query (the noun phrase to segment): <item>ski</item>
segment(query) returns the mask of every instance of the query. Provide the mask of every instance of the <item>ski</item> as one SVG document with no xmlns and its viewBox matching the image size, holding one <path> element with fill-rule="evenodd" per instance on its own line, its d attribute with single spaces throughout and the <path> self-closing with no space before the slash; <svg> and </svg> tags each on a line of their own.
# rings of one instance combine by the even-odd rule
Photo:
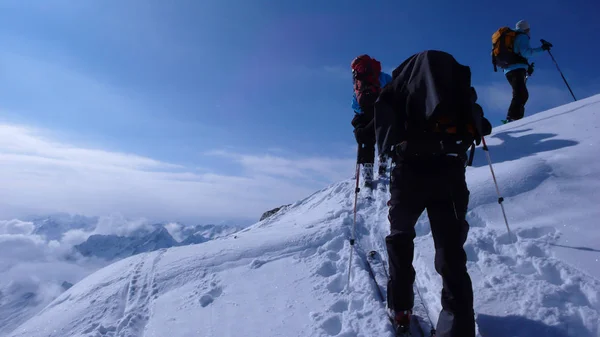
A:
<svg viewBox="0 0 600 337">
<path fill-rule="evenodd" d="M 372 260 L 372 253 L 374 253 L 374 251 L 372 251 L 368 253 L 366 264 L 369 275 L 373 281 L 377 290 L 377 293 L 379 298 L 382 303 L 385 303 L 386 299 L 384 296 L 383 292 L 378 282 L 371 264 L 370 260 Z"/>
<path fill-rule="evenodd" d="M 409 327 L 399 326 L 393 317 L 392 317 L 388 311 L 387 315 L 396 337 L 426 337 L 423 329 L 419 320 L 419 316 L 414 314 L 411 315 L 411 323 Z M 385 279 L 389 279 L 389 274 L 383 260 L 376 251 L 373 250 L 367 253 L 367 270 L 376 287 L 378 296 L 381 301 L 385 303 L 386 299 L 380 283 L 377 278 L 373 268 L 373 265 L 377 264 L 384 273 Z M 429 337 L 435 337 L 435 331 L 433 328 Z"/>
</svg>

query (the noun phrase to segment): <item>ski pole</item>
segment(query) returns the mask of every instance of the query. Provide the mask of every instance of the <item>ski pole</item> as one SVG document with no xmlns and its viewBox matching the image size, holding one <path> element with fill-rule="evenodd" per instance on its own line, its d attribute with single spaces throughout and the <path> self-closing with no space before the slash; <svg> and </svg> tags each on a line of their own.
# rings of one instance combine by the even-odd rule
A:
<svg viewBox="0 0 600 337">
<path fill-rule="evenodd" d="M 549 49 L 547 51 L 548 53 L 551 57 L 554 63 L 562 78 L 571 94 L 574 100 L 577 101 L 573 92 L 562 72 L 559 67 L 557 62 L 553 56 Z M 552 44 L 548 42 L 543 39 L 540 39 L 541 43 L 549 45 L 551 48 Z"/>
<path fill-rule="evenodd" d="M 355 175 L 356 179 L 355 195 L 353 215 L 353 223 L 350 242 L 350 255 L 348 271 L 348 288 L 349 290 L 351 271 L 352 261 L 355 239 L 356 218 L 357 212 L 357 200 L 358 194 L 360 190 L 359 186 L 360 174 L 360 164 L 358 159 L 360 151 L 361 145 L 362 144 L 358 144 L 357 156 L 356 173 Z"/>
<path fill-rule="evenodd" d="M 484 138 L 482 135 L 483 150 L 485 151 L 488 162 L 496 189 L 496 190 L 498 197 L 498 203 L 500 204 L 506 225 L 508 231 L 509 239 L 510 241 L 511 239 L 511 233 L 508 222 L 505 210 L 503 204 L 504 198 L 501 196 L 497 181 L 495 175 L 492 164 L 491 158 L 489 152 L 489 148 L 488 148 Z"/>
</svg>

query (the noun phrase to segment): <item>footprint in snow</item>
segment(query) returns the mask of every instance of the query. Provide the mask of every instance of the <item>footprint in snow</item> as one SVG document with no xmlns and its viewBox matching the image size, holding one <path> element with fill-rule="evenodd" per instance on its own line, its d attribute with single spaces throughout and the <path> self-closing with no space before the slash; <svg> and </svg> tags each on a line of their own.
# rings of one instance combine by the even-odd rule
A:
<svg viewBox="0 0 600 337">
<path fill-rule="evenodd" d="M 209 305 L 214 302 L 215 299 L 219 297 L 222 293 L 223 292 L 221 287 L 220 286 L 216 286 L 209 291 L 203 295 L 201 296 L 199 301 L 201 306 L 205 307 Z"/>
<path fill-rule="evenodd" d="M 344 281 L 344 277 L 342 275 L 338 275 L 335 277 L 328 283 L 327 288 L 331 293 L 341 293 L 344 289 L 345 285 Z"/>
<path fill-rule="evenodd" d="M 345 239 L 342 236 L 338 236 L 328 242 L 323 246 L 325 249 L 337 252 L 342 250 L 344 246 Z"/>
<path fill-rule="evenodd" d="M 499 245 L 512 245 L 518 242 L 518 239 L 514 232 L 509 233 L 505 232 L 497 237 L 495 242 Z"/>
<path fill-rule="evenodd" d="M 206 307 L 213 303 L 217 298 L 221 296 L 223 292 L 223 288 L 220 284 L 218 278 L 214 275 L 209 279 L 204 279 L 199 281 L 201 282 L 193 293 L 190 294 L 189 299 L 186 303 L 183 304 L 182 308 L 186 308 L 190 306 L 197 306 L 198 303 L 202 307 Z"/>
<path fill-rule="evenodd" d="M 349 311 L 356 312 L 364 309 L 364 299 L 360 298 L 354 298 L 349 305 Z"/>
<path fill-rule="evenodd" d="M 348 310 L 349 306 L 348 301 L 344 300 L 338 300 L 338 301 L 331 305 L 329 309 L 331 311 L 337 313 L 341 313 Z"/>
<path fill-rule="evenodd" d="M 334 261 L 339 261 L 341 257 L 340 256 L 339 254 L 333 251 L 330 251 L 326 253 L 326 256 L 329 260 Z"/>
<path fill-rule="evenodd" d="M 547 255 L 545 251 L 540 247 L 534 243 L 532 242 L 528 242 L 518 246 L 517 249 L 518 253 L 524 256 L 533 257 L 537 257 L 542 258 L 547 257 Z"/>
<path fill-rule="evenodd" d="M 482 227 L 486 227 L 486 223 L 485 221 L 477 211 L 471 211 L 467 213 L 466 219 L 469 224 L 470 228 Z"/>
<path fill-rule="evenodd" d="M 323 277 L 329 277 L 335 275 L 337 272 L 337 268 L 335 264 L 331 261 L 326 261 L 317 269 L 317 274 Z"/>
<path fill-rule="evenodd" d="M 335 315 L 328 318 L 324 321 L 322 322 L 320 326 L 325 332 L 331 336 L 335 336 L 339 334 L 341 332 L 342 328 L 342 323 L 341 319 L 339 315 Z"/>
<path fill-rule="evenodd" d="M 322 335 L 323 330 L 327 336 L 338 336 L 342 329 L 342 320 L 340 315 L 336 313 L 332 315 L 330 314 L 325 314 L 321 312 L 313 312 L 309 315 L 315 324 L 314 325 L 316 329 L 320 330 L 321 333 L 314 331 L 316 332 L 310 335 Z"/>
<path fill-rule="evenodd" d="M 557 268 L 556 263 L 553 263 L 544 259 L 538 259 L 537 261 L 533 261 L 533 265 L 539 274 L 540 278 L 552 284 L 557 285 L 562 285 L 564 282 L 559 269 Z"/>
</svg>

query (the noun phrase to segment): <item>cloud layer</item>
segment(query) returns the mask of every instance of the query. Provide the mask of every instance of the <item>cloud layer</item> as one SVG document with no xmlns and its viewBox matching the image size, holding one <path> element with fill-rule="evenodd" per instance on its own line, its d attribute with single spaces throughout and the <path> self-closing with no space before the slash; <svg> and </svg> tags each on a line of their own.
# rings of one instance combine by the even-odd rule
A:
<svg viewBox="0 0 600 337">
<path fill-rule="evenodd" d="M 142 217 L 159 221 L 212 221 L 239 218 L 257 218 L 265 210 L 299 199 L 332 182 L 351 177 L 354 163 L 351 158 L 286 157 L 282 156 L 246 154 L 219 150 L 205 154 L 206 160 L 219 160 L 220 167 L 224 164 L 238 167 L 241 174 L 227 175 L 204 168 L 201 172 L 175 164 L 136 155 L 81 147 L 45 137 L 42 131 L 19 125 L 0 124 L 0 160 L 4 163 L 0 167 L 0 197 L 3 201 L 0 210 L 0 219 L 25 216 L 33 212 L 39 213 L 62 212 L 90 215 L 105 215 L 118 213 L 131 218 Z"/>
</svg>

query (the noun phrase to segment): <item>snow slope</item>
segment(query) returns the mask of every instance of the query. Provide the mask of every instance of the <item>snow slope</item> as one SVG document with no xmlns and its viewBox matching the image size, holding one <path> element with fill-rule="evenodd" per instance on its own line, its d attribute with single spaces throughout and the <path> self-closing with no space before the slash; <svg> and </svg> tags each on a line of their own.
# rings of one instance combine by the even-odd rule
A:
<svg viewBox="0 0 600 337">
<path fill-rule="evenodd" d="M 143 220 L 128 221 L 119 216 L 90 218 L 80 215 L 54 214 L 49 216 L 36 217 L 27 222 L 18 220 L 0 221 L 0 336 L 7 334 L 48 305 L 74 283 L 117 260 L 143 252 L 148 252 L 170 247 L 202 243 L 220 237 L 232 234 L 245 227 L 228 223 L 190 226 L 174 222 L 163 224 L 150 224 Z"/>
<path fill-rule="evenodd" d="M 352 262 L 351 287 L 346 286 L 350 252 L 349 239 L 351 231 L 355 181 L 349 179 L 334 184 L 283 209 L 273 216 L 231 236 L 194 246 L 177 247 L 133 256 L 104 268 L 77 283 L 38 314 L 12 332 L 11 336 L 298 336 L 392 336 L 385 317 L 385 309 L 365 268 L 365 253 L 373 248 L 385 255 L 383 239 L 387 232 L 387 191 L 374 191 L 374 200 L 366 199 L 363 191 L 359 197 L 356 233 L 358 241 Z M 600 214 L 600 150 L 600 94 L 499 127 L 487 139 L 507 214 L 516 242 L 509 239 L 484 153 L 479 148 L 474 166 L 467 169 L 471 197 L 468 219 L 471 229 L 466 246 L 475 294 L 478 329 L 483 337 L 505 337 L 509 336 L 600 337 L 600 231 L 597 218 Z M 425 299 L 426 307 L 416 308 L 424 324 L 438 317 L 441 281 L 433 267 L 433 246 L 425 213 L 417 224 L 415 263 L 418 289 Z"/>
</svg>

